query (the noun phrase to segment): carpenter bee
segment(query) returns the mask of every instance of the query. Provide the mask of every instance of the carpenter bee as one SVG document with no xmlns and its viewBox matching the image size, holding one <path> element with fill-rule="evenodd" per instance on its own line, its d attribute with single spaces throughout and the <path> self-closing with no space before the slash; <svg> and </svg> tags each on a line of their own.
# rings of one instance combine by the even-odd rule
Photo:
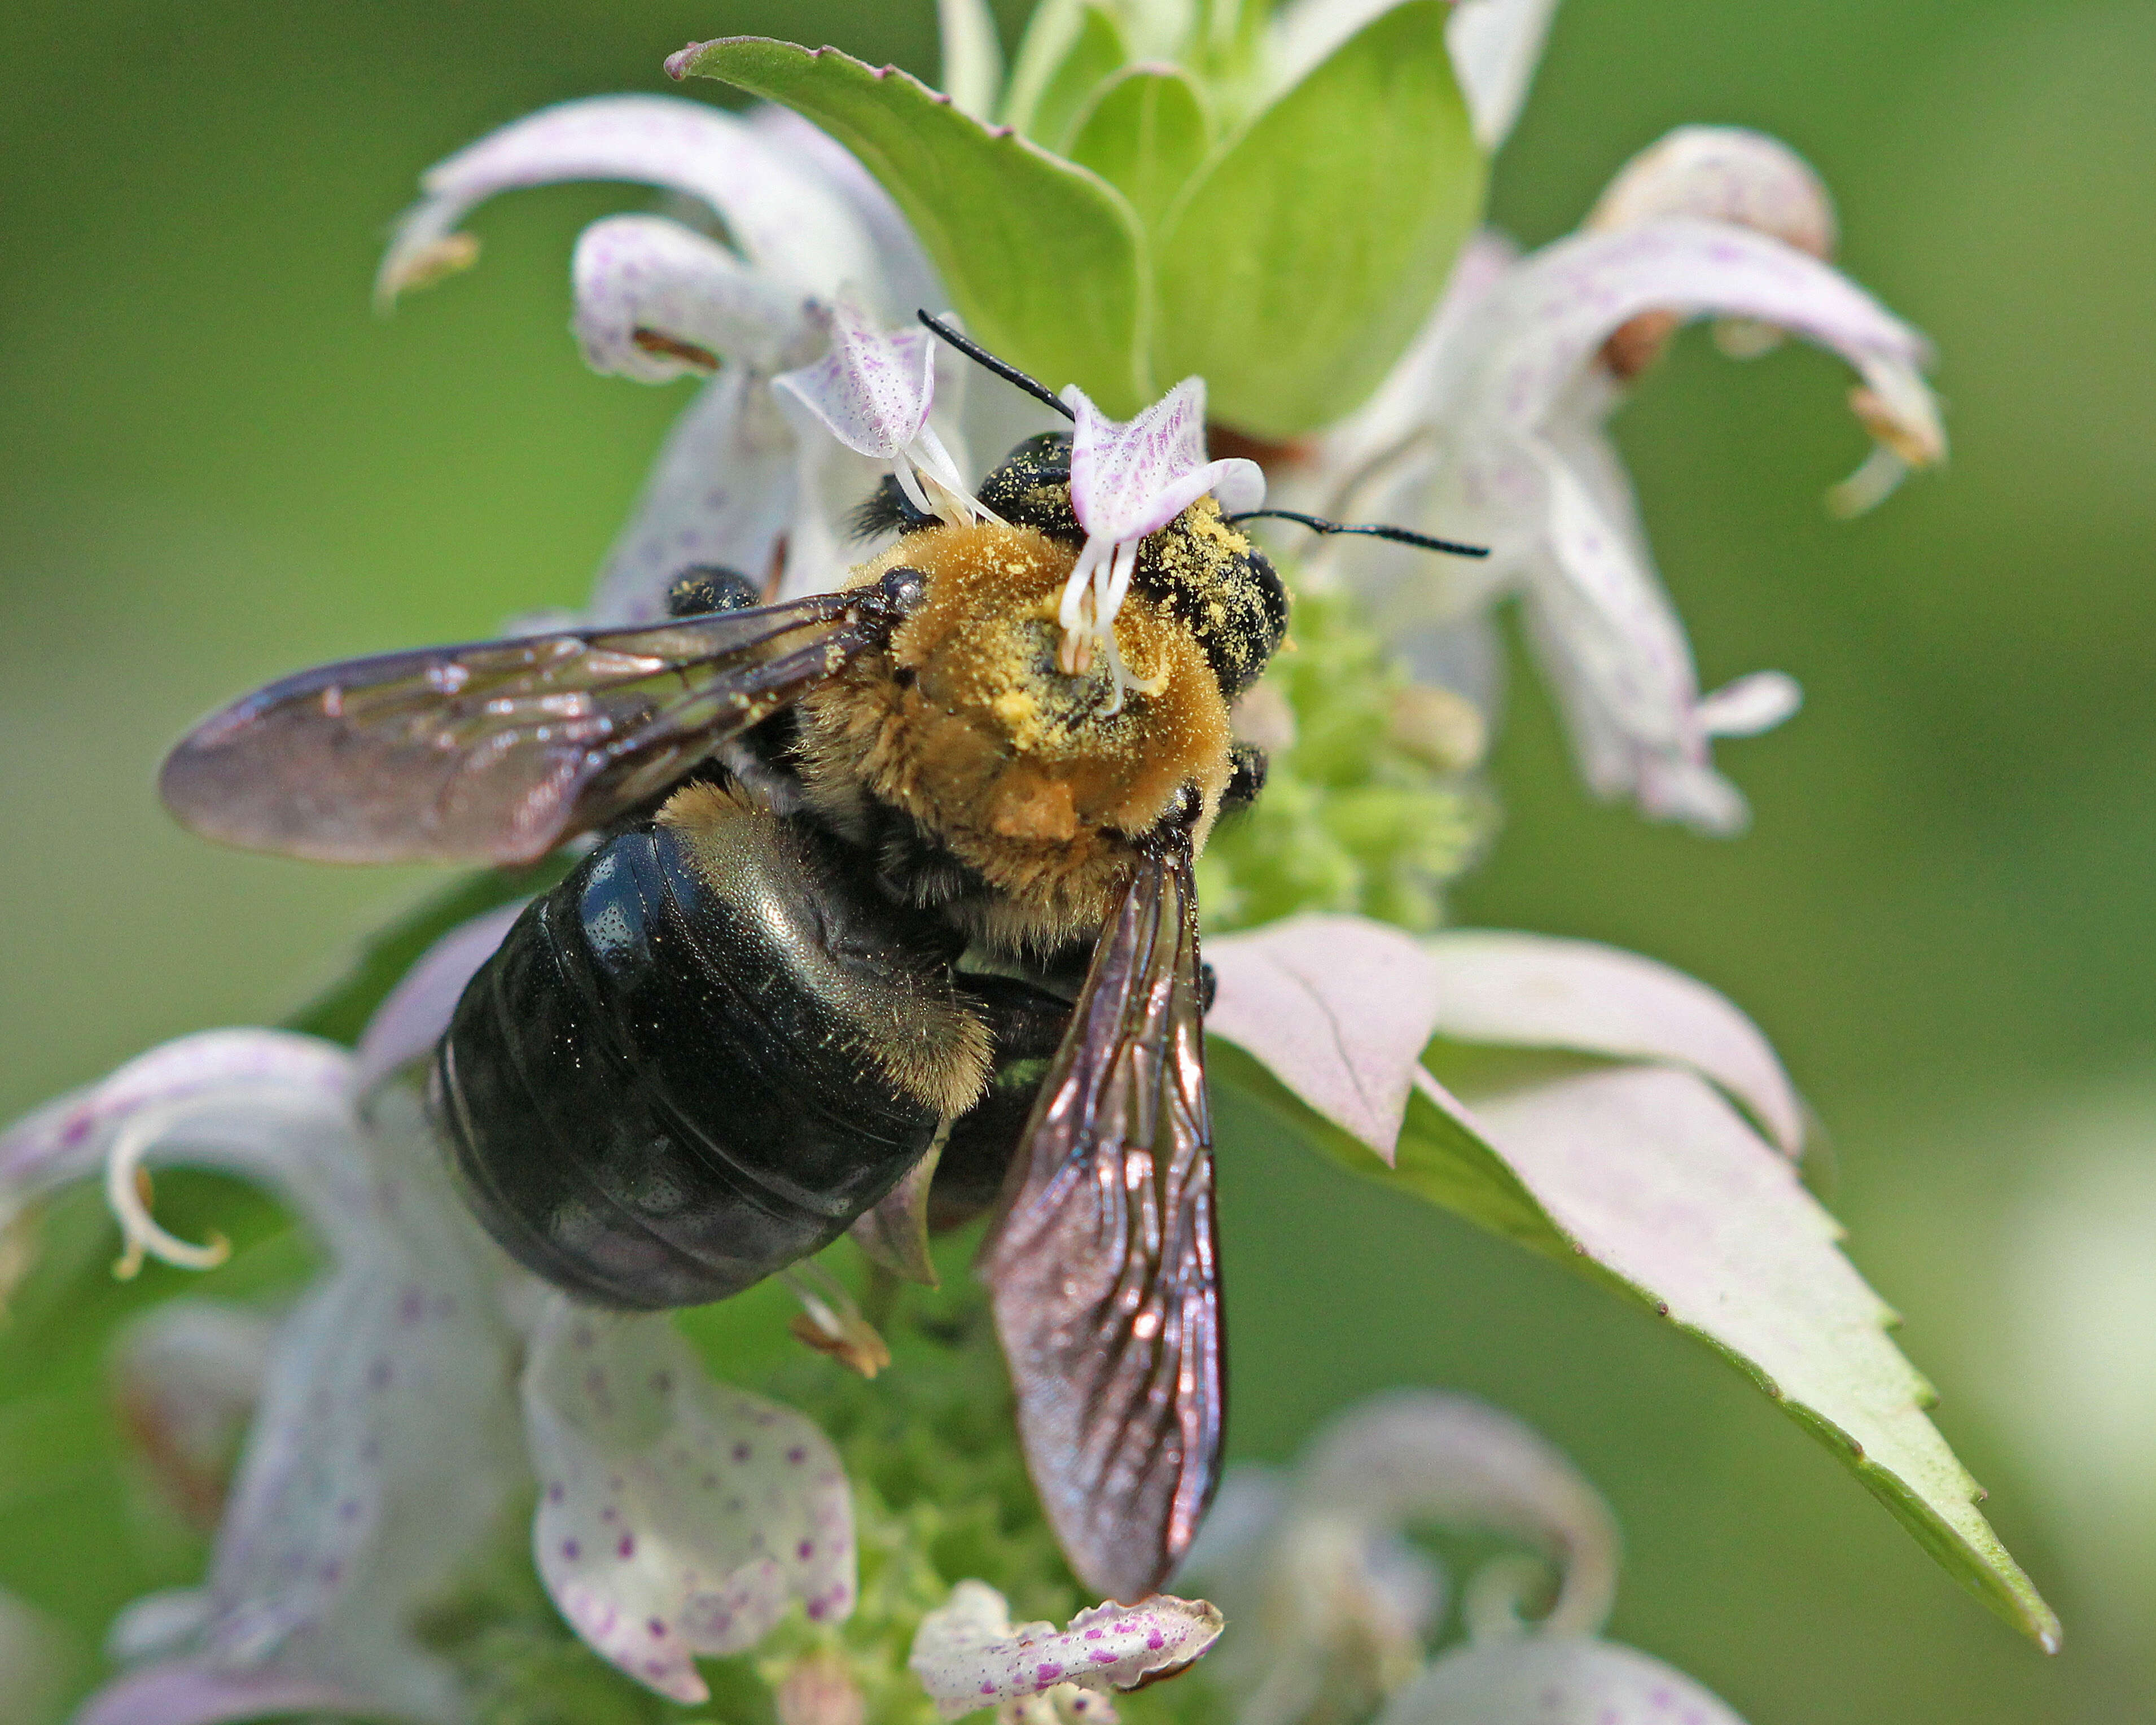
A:
<svg viewBox="0 0 2156 1725">
<path fill-rule="evenodd" d="M 768 605 L 727 571 L 690 571 L 659 626 L 575 631 L 355 660 L 276 682 L 203 722 L 168 757 L 160 789 L 178 818 L 204 834 L 249 847 L 334 860 L 531 861 L 586 834 L 598 839 L 562 883 L 533 901 L 465 989 L 433 1058 L 429 1095 L 440 1132 L 480 1221 L 526 1266 L 575 1296 L 618 1307 L 660 1309 L 725 1298 L 824 1247 L 921 1170 L 928 1226 L 996 1213 L 980 1263 L 1017 1394 L 1020 1435 L 1046 1512 L 1081 1579 L 1125 1601 L 1156 1590 L 1188 1547 L 1217 1479 L 1225 1391 L 1193 861 L 1219 814 L 1258 793 L 1263 757 L 1230 741 L 1229 701 L 1256 680 L 1286 631 L 1288 597 L 1268 559 L 1208 495 L 1145 540 L 1105 661 L 1070 675 L 1059 664 L 1059 601 L 1084 540 L 1070 500 L 1070 439 L 1050 434 L 1023 443 L 980 486 L 984 519 L 957 526 L 923 512 L 890 480 L 861 511 L 862 527 L 898 536 L 834 591 Z M 1043 388 L 923 317 L 979 360 L 1060 408 Z"/>
</svg>

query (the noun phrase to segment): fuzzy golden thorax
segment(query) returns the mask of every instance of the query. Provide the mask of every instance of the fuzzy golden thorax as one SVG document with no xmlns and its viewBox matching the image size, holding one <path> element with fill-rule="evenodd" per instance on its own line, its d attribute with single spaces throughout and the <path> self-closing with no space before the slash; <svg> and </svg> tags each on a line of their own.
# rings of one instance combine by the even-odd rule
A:
<svg viewBox="0 0 2156 1725">
<path fill-rule="evenodd" d="M 1105 655 L 1075 677 L 1056 670 L 1058 600 L 1075 561 L 1073 552 L 1033 529 L 993 523 L 917 531 L 856 572 L 855 583 L 871 583 L 892 567 L 913 567 L 926 577 L 926 597 L 884 651 L 863 656 L 804 703 L 804 778 L 812 804 L 843 830 L 859 823 L 863 796 L 896 809 L 999 894 L 973 932 L 1005 950 L 1049 948 L 1098 927 L 1137 860 L 1137 840 L 1158 829 L 1188 786 L 1201 802 L 1194 841 L 1201 847 L 1230 775 L 1228 707 L 1217 675 L 1191 629 L 1161 604 L 1134 590 L 1114 620 L 1116 646 L 1137 684 L 1117 711 Z"/>
</svg>

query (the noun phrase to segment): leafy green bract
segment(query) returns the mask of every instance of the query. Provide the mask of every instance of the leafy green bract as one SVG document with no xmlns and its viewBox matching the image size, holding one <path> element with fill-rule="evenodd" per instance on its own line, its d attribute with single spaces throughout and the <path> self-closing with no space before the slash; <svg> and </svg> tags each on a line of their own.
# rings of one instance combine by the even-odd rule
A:
<svg viewBox="0 0 2156 1725">
<path fill-rule="evenodd" d="M 1358 917 L 1304 916 L 1208 943 L 1220 988 L 1207 1025 L 1214 1081 L 1236 1085 L 1345 1166 L 1585 1273 L 1713 1348 L 1835 1453 L 1956 1579 L 2048 1650 L 2057 1645 L 2058 1621 L 1975 1507 L 1982 1494 L 1925 1414 L 1937 1397 L 1887 1337 L 1897 1319 L 1838 1248 L 1842 1230 L 1802 1185 L 1794 1156 L 1754 1127 L 1794 1137 L 1795 1101 L 1758 1034 L 1728 1002 L 1676 972 L 1589 943 L 1481 931 L 1414 939 Z"/>
<path fill-rule="evenodd" d="M 1146 364 L 1148 312 L 1143 237 L 1129 202 L 1097 175 L 1007 131 L 983 125 L 905 72 L 874 69 L 833 49 L 810 49 L 766 39 L 742 37 L 700 44 L 669 60 L 670 71 L 716 77 L 796 110 L 845 146 L 878 179 L 905 212 L 976 339 L 1057 388 L 1075 381 L 1114 417 L 1132 416 L 1154 393 Z"/>
<path fill-rule="evenodd" d="M 1435 304 L 1455 256 L 1481 213 L 1486 172 L 1446 48 L 1443 0 L 1408 0 L 1367 24 L 1226 140 L 1166 223 L 1155 248 L 1160 311 L 1154 370 L 1164 380 L 1196 372 L 1207 377 L 1213 417 L 1260 436 L 1287 439 L 1337 419 L 1373 391 Z"/>
</svg>

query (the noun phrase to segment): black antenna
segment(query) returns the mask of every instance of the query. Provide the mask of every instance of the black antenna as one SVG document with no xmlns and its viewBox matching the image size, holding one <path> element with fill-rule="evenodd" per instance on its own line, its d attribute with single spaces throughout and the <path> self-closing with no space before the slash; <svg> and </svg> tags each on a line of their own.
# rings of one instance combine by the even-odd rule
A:
<svg viewBox="0 0 2156 1725">
<path fill-rule="evenodd" d="M 1235 525 L 1255 518 L 1266 517 L 1290 520 L 1322 535 L 1350 534 L 1377 537 L 1435 552 L 1474 558 L 1487 557 L 1491 548 L 1447 541 L 1395 526 L 1378 524 L 1341 524 L 1294 511 L 1262 509 L 1235 515 L 1228 518 Z"/>
<path fill-rule="evenodd" d="M 1031 395 L 1065 418 L 1075 420 L 1075 410 L 1035 379 L 990 352 L 925 309 L 916 311 L 920 321 L 937 336 L 992 372 Z"/>
</svg>

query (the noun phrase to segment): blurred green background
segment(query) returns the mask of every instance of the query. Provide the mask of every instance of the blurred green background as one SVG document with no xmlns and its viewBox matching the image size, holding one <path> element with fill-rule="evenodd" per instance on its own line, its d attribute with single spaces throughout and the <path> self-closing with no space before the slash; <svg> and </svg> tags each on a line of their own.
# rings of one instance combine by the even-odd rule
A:
<svg viewBox="0 0 2156 1725">
<path fill-rule="evenodd" d="M 1241 1454 L 1279 1457 L 1343 1399 L 1399 1380 L 1469 1387 L 1523 1413 L 1570 1450 L 1615 1502 L 1632 1553 L 1614 1632 L 1698 1674 L 1757 1724 L 2156 1721 L 2156 8 L 2143 0 L 1814 0 L 1802 7 L 1567 0 L 1525 122 L 1499 165 L 1496 219 L 1530 243 L 1568 229 L 1627 155 L 1681 121 L 1743 123 L 1779 133 L 1819 166 L 1840 200 L 1849 270 L 1938 341 L 1955 462 L 1854 526 L 1828 521 L 1819 493 L 1861 457 L 1837 367 L 1807 352 L 1735 367 L 1689 337 L 1620 421 L 1657 547 L 1710 684 L 1768 665 L 1798 675 L 1810 703 L 1784 732 L 1722 752 L 1758 812 L 1748 838 L 1712 844 L 1586 803 L 1532 677 L 1522 675 L 1496 762 L 1508 822 L 1493 859 L 1458 895 L 1461 919 L 1599 937 L 1666 958 L 1732 993 L 1773 1034 L 1825 1126 L 1825 1192 L 1944 1398 L 1940 1423 L 1991 1492 L 1996 1525 L 2066 1619 L 2066 1652 L 2046 1661 L 1958 1591 L 1820 1449 L 1708 1356 L 1571 1277 L 1269 1144 L 1229 1140 L 1222 1167 Z M 483 268 L 377 321 L 366 296 L 381 237 L 426 163 L 542 102 L 613 89 L 661 89 L 660 57 L 691 37 L 761 29 L 935 72 L 928 5 L 366 0 L 18 0 L 0 71 L 7 192 L 0 202 L 0 796 L 8 944 L 0 998 L 0 1113 L 9 1114 L 180 1030 L 280 1017 L 423 879 L 219 855 L 167 826 L 150 789 L 162 747 L 202 711 L 273 675 L 326 658 L 492 631 L 509 612 L 575 603 L 683 396 L 586 374 L 565 335 L 567 253 L 579 224 L 637 196 L 603 187 L 517 195 L 482 214 Z M 30 1563 L 0 1538 L 0 1586 L 80 1616 L 64 1541 Z M 18 1510 L 0 1420 L 0 1528 Z M 124 1521 L 85 1520 L 82 1563 Z"/>
</svg>

